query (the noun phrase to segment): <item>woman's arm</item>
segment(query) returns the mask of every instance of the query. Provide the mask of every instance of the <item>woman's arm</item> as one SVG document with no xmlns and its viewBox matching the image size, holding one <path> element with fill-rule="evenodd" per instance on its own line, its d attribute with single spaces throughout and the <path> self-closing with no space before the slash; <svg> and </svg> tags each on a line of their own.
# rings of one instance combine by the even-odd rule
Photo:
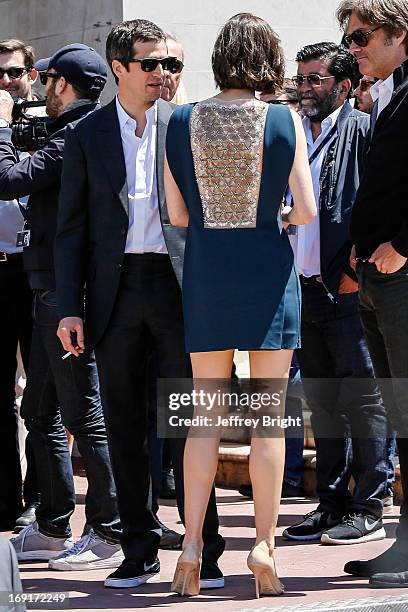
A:
<svg viewBox="0 0 408 612">
<path fill-rule="evenodd" d="M 294 160 L 291 172 L 289 178 L 289 185 L 293 198 L 293 206 L 289 212 L 284 211 L 282 215 L 282 222 L 297 225 L 308 224 L 316 217 L 317 211 L 307 153 L 307 144 L 301 120 L 297 113 L 291 111 L 295 129 L 296 141 L 296 147 Z"/>
<path fill-rule="evenodd" d="M 183 197 L 174 179 L 168 164 L 166 156 L 164 166 L 164 181 L 167 207 L 171 224 L 174 226 L 183 227 L 187 227 L 189 222 L 189 214 Z"/>
</svg>

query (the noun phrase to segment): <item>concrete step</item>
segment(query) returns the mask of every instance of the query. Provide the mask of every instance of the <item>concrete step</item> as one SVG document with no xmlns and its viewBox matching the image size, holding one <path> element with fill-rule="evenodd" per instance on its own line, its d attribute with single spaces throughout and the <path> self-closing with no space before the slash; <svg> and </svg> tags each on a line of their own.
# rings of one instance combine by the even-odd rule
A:
<svg viewBox="0 0 408 612">
<path fill-rule="evenodd" d="M 250 445 L 232 442 L 221 442 L 219 450 L 219 454 L 218 467 L 216 477 L 216 485 L 232 489 L 238 488 L 240 484 L 247 484 L 250 482 L 249 473 L 249 459 Z M 304 465 L 303 478 L 305 494 L 308 496 L 315 496 L 316 492 L 316 450 L 305 447 L 304 454 Z M 400 467 L 397 461 L 396 470 L 396 480 L 394 484 L 394 503 L 399 504 L 402 502 L 402 490 L 400 474 Z"/>
</svg>

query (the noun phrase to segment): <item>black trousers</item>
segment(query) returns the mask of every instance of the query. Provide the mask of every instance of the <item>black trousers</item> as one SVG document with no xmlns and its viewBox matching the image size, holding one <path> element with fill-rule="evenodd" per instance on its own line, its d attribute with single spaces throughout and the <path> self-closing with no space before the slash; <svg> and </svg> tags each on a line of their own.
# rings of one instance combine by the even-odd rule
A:
<svg viewBox="0 0 408 612">
<path fill-rule="evenodd" d="M 22 510 L 22 482 L 17 427 L 17 415 L 15 407 L 15 380 L 17 364 L 16 357 L 17 347 L 19 342 L 24 366 L 27 372 L 32 326 L 31 310 L 32 294 L 23 267 L 22 254 L 10 255 L 7 260 L 0 262 L 0 318 L 3 322 L 1 334 L 0 369 L 0 522 L 14 521 Z M 28 435 L 26 445 L 27 471 L 24 488 L 24 496 L 26 503 L 37 501 L 38 497 L 34 457 Z"/>
<path fill-rule="evenodd" d="M 113 469 L 117 490 L 119 510 L 123 532 L 121 541 L 125 556 L 130 560 L 150 560 L 156 556 L 160 539 L 158 523 L 152 510 L 150 463 L 147 441 L 148 427 L 146 388 L 146 365 L 148 356 L 153 348 L 157 355 L 157 372 L 159 378 L 182 378 L 190 376 L 188 359 L 185 352 L 181 294 L 168 256 L 157 254 L 126 255 L 116 302 L 108 327 L 102 339 L 95 348 L 103 407 Z M 216 561 L 224 550 L 224 539 L 217 533 L 219 527 L 214 490 L 209 501 L 203 532 L 204 544 L 203 559 Z M 184 521 L 183 472 L 183 457 L 185 440 L 178 439 L 171 442 L 171 453 L 175 474 L 178 506 L 180 517 Z"/>
</svg>

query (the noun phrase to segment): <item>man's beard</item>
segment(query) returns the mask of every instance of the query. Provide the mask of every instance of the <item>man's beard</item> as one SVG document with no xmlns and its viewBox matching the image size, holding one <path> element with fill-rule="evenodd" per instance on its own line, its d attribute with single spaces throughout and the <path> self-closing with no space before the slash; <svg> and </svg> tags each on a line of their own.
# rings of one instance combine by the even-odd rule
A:
<svg viewBox="0 0 408 612">
<path fill-rule="evenodd" d="M 305 98 L 303 97 L 300 102 L 300 108 L 302 115 L 308 117 L 310 121 L 318 123 L 322 121 L 332 113 L 339 106 L 338 103 L 339 88 L 335 87 L 326 94 L 324 98 L 320 98 L 314 95 L 305 99 L 311 100 L 313 102 L 305 107 L 302 102 Z"/>
<path fill-rule="evenodd" d="M 62 113 L 63 109 L 63 105 L 61 101 L 55 93 L 55 81 L 47 92 L 46 107 L 46 111 L 48 116 L 53 117 L 58 117 Z"/>
</svg>

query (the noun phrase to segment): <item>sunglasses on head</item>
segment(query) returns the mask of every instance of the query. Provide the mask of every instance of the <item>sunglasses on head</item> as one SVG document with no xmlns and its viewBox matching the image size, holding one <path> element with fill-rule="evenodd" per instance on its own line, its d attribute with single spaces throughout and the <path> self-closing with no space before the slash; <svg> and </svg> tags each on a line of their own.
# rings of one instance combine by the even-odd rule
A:
<svg viewBox="0 0 408 612">
<path fill-rule="evenodd" d="M 306 80 L 310 86 L 314 87 L 322 85 L 322 81 L 328 79 L 332 79 L 336 77 L 332 76 L 321 76 L 318 74 L 313 74 L 305 75 L 299 74 L 291 78 L 293 83 L 297 87 L 301 87 Z"/>
<path fill-rule="evenodd" d="M 62 76 L 56 73 L 46 72 L 40 72 L 39 75 L 39 77 L 41 84 L 45 86 L 48 78 L 52 78 L 57 79 L 61 77 Z"/>
<path fill-rule="evenodd" d="M 296 99 L 276 99 L 274 100 L 268 100 L 269 105 L 270 104 L 281 105 L 298 104 L 298 100 Z"/>
<path fill-rule="evenodd" d="M 361 80 L 360 81 L 358 87 L 359 88 L 361 92 L 365 92 L 369 90 L 374 83 L 375 82 L 363 79 Z"/>
<path fill-rule="evenodd" d="M 29 69 L 24 67 L 11 67 L 7 69 L 0 68 L 0 79 L 2 79 L 6 73 L 11 79 L 18 79 L 22 77 L 23 75 L 29 71 Z"/>
<path fill-rule="evenodd" d="M 365 31 L 361 29 L 356 30 L 350 34 L 344 36 L 342 41 L 343 45 L 349 48 L 353 42 L 360 47 L 365 47 L 369 44 L 369 39 L 372 35 L 372 34 L 383 26 L 380 25 L 370 30 Z"/>
<path fill-rule="evenodd" d="M 168 71 L 173 74 L 180 73 L 183 69 L 184 65 L 182 61 L 175 57 L 166 57 L 161 59 L 155 58 L 146 58 L 138 59 L 132 58 L 127 60 L 127 62 L 134 63 L 140 63 L 142 71 L 147 72 L 151 72 L 155 70 L 159 64 L 162 66 L 163 70 Z"/>
</svg>

